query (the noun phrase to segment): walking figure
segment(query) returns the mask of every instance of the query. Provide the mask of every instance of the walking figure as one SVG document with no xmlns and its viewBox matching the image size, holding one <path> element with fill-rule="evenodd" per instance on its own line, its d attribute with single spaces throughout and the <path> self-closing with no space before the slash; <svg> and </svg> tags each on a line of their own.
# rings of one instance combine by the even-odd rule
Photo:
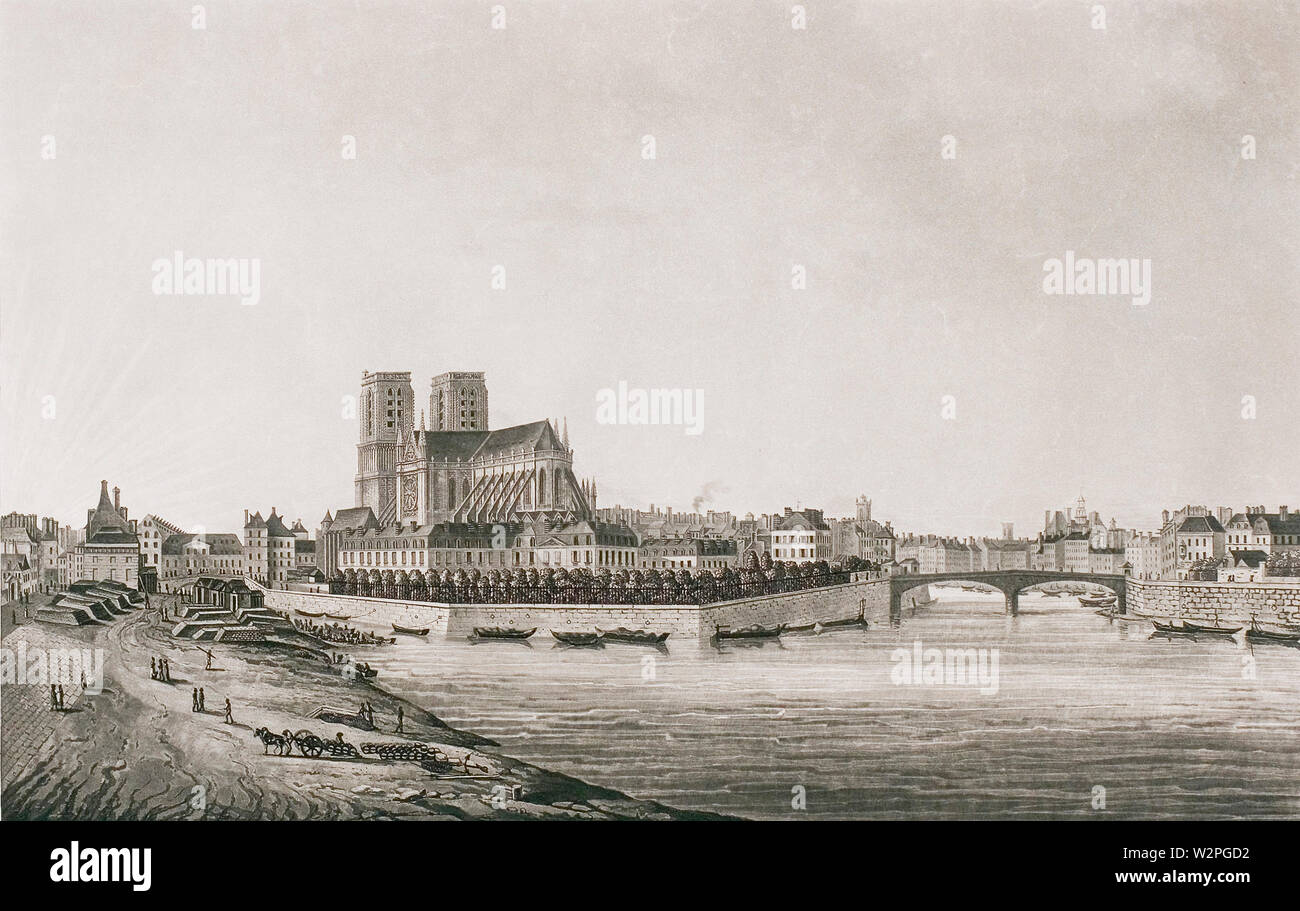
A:
<svg viewBox="0 0 1300 911">
<path fill-rule="evenodd" d="M 161 659 L 163 678 L 165 682 L 171 682 L 169 664 L 168 659 L 164 657 Z"/>
<path fill-rule="evenodd" d="M 228 696 L 225 700 L 225 716 L 224 721 L 228 724 L 233 724 L 232 708 Z"/>
<path fill-rule="evenodd" d="M 151 678 L 155 680 L 159 679 L 159 675 L 155 659 L 151 656 Z"/>
<path fill-rule="evenodd" d="M 205 667 L 205 670 L 210 670 L 212 667 L 212 662 L 213 656 L 211 651 L 205 650 L 207 655 L 207 659 Z"/>
<path fill-rule="evenodd" d="M 403 708 L 399 705 L 397 709 L 397 720 L 396 733 L 403 733 L 403 719 L 404 717 Z"/>
<path fill-rule="evenodd" d="M 198 697 L 199 701 L 199 711 L 204 713 L 205 709 L 205 694 L 203 688 L 199 688 L 199 693 Z"/>
<path fill-rule="evenodd" d="M 192 693 L 192 712 L 199 712 L 199 699 L 198 688 L 194 687 Z"/>
<path fill-rule="evenodd" d="M 50 686 L 50 696 L 51 702 L 50 709 L 53 711 L 58 709 L 58 701 L 56 687 L 53 683 Z"/>
</svg>

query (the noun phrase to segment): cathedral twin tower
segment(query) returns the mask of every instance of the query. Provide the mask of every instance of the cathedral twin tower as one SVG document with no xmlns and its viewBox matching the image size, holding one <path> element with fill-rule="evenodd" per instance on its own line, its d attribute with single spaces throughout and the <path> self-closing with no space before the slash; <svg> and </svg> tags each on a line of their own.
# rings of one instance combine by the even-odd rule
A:
<svg viewBox="0 0 1300 911">
<path fill-rule="evenodd" d="M 427 430 L 423 413 L 418 430 L 414 425 L 414 392 L 409 372 L 364 372 L 359 407 L 358 469 L 355 478 L 355 506 L 370 508 L 382 526 L 413 523 L 418 526 L 448 523 L 527 523 L 566 524 L 594 519 L 596 490 L 594 480 L 579 483 L 572 472 L 573 456 L 566 434 L 545 420 L 497 430 L 489 430 L 487 388 L 483 372 L 450 372 L 432 379 L 428 411 L 433 426 Z"/>
</svg>

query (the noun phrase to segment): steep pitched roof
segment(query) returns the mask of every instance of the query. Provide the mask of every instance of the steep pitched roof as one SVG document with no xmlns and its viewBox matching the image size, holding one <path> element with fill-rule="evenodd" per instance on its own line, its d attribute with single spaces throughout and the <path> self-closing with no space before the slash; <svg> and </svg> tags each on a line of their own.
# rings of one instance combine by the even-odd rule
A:
<svg viewBox="0 0 1300 911">
<path fill-rule="evenodd" d="M 1208 534 L 1225 531 L 1222 524 L 1213 516 L 1190 516 L 1183 519 L 1176 531 L 1183 533 Z"/>
<path fill-rule="evenodd" d="M 293 533 L 285 526 L 273 507 L 272 511 L 265 524 L 268 531 L 268 535 L 272 537 L 294 537 Z"/>
<path fill-rule="evenodd" d="M 114 506 L 108 494 L 107 481 L 101 481 L 101 492 L 99 502 L 88 523 L 86 539 L 89 544 L 127 543 L 138 540 L 136 535 L 132 532 L 128 523 Z"/>
<path fill-rule="evenodd" d="M 467 461 L 477 457 L 487 457 L 521 449 L 562 449 L 548 420 L 529 423 L 490 431 L 427 431 L 421 437 L 427 459 L 459 459 Z"/>
<path fill-rule="evenodd" d="M 367 506 L 339 509 L 334 516 L 333 529 L 378 528 L 378 522 L 371 508 Z"/>
</svg>

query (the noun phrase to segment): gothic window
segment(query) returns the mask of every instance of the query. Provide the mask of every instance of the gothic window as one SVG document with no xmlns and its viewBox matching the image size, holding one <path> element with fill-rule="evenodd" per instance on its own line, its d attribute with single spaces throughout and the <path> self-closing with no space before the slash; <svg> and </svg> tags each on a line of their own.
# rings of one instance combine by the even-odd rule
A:
<svg viewBox="0 0 1300 911">
<path fill-rule="evenodd" d="M 456 502 L 456 486 L 454 477 L 448 477 L 448 508 L 454 507 Z"/>
<path fill-rule="evenodd" d="M 545 497 L 546 485 L 545 487 L 546 474 L 545 469 L 539 469 L 537 487 L 538 485 L 538 504 L 540 505 L 545 502 Z"/>
</svg>

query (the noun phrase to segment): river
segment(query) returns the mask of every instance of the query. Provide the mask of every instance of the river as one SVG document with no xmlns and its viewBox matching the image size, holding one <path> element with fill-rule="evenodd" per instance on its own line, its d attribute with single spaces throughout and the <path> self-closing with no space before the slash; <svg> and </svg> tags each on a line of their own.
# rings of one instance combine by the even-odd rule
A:
<svg viewBox="0 0 1300 911">
<path fill-rule="evenodd" d="M 1023 595 L 1019 616 L 1007 617 L 1002 597 L 943 589 L 932 605 L 906 612 L 900 623 L 793 634 L 757 646 L 669 640 L 666 650 L 615 644 L 592 650 L 556 646 L 545 629 L 527 643 L 398 637 L 397 646 L 354 652 L 379 670 L 382 686 L 431 710 L 453 725 L 493 738 L 511 755 L 577 778 L 676 806 L 764 819 L 1067 818 L 1300 818 L 1300 649 L 1232 640 L 1152 639 L 1150 625 L 1111 621 L 1072 600 Z M 902 679 L 900 667 L 919 649 L 972 649 L 997 666 L 996 686 Z"/>
</svg>

